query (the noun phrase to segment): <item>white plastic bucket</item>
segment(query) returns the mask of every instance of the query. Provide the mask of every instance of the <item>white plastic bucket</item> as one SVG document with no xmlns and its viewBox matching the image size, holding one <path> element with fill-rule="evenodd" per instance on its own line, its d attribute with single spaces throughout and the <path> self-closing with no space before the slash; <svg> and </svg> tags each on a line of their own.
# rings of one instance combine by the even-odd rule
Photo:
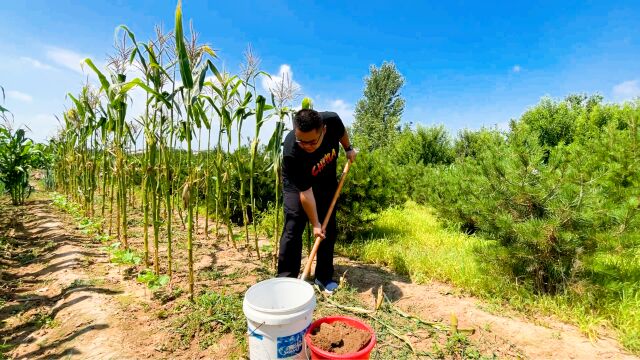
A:
<svg viewBox="0 0 640 360">
<path fill-rule="evenodd" d="M 245 294 L 243 305 L 243 309 L 248 325 L 248 339 L 250 360 L 269 359 L 306 359 L 306 352 L 304 338 L 305 332 L 312 321 L 313 311 L 316 305 L 315 293 L 311 285 L 302 280 L 291 278 L 275 278 L 260 282 L 250 287 Z"/>
</svg>

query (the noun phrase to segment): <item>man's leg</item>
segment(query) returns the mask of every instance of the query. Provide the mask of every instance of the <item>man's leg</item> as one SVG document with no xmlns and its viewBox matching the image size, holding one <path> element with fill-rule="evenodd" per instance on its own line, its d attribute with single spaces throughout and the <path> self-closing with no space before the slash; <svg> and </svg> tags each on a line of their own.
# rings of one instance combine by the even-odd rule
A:
<svg viewBox="0 0 640 360">
<path fill-rule="evenodd" d="M 283 232 L 280 241 L 280 245 L 278 261 L 278 277 L 291 277 L 296 278 L 300 271 L 301 263 L 302 241 L 302 236 L 305 227 L 308 222 L 308 219 L 300 201 L 299 193 L 289 192 L 285 191 L 283 195 L 284 201 L 284 209 L 285 215 Z"/>
<path fill-rule="evenodd" d="M 325 284 L 332 279 L 334 271 L 333 261 L 334 257 L 334 247 L 337 235 L 336 224 L 335 207 L 325 232 L 325 238 L 320 244 L 317 254 L 317 261 L 315 275 L 316 279 Z M 318 212 L 323 222 L 334 193 L 335 192 L 328 191 L 327 193 L 320 196 L 321 199 L 328 199 L 328 201 L 321 201 L 318 205 Z"/>
</svg>

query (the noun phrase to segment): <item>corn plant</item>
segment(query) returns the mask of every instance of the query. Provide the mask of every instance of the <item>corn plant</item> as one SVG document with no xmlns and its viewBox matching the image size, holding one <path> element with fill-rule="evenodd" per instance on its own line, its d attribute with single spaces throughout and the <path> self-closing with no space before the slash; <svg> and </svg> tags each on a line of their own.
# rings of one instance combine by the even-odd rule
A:
<svg viewBox="0 0 640 360">
<path fill-rule="evenodd" d="M 218 235 L 218 225 L 220 216 L 220 212 L 224 206 L 224 215 L 222 216 L 227 228 L 227 241 L 235 247 L 236 245 L 233 239 L 233 227 L 231 221 L 231 166 L 224 166 L 225 157 L 222 148 L 222 134 L 226 134 L 226 154 L 230 154 L 230 145 L 232 140 L 232 136 L 234 116 L 232 113 L 234 99 L 237 95 L 242 81 L 235 76 L 230 76 L 227 72 L 221 73 L 211 63 L 211 68 L 215 76 L 216 82 L 209 81 L 205 83 L 218 96 L 213 98 L 206 95 L 201 95 L 209 104 L 214 110 L 219 119 L 220 126 L 218 135 L 215 166 L 216 170 L 216 235 Z M 225 195 L 225 204 L 222 203 L 223 199 L 223 192 Z M 224 191 L 222 184 L 226 184 Z"/>
<path fill-rule="evenodd" d="M 29 183 L 29 171 L 36 160 L 39 153 L 32 141 L 26 137 L 24 128 L 13 131 L 9 125 L 0 125 L 0 180 L 3 184 L 6 192 L 10 194 L 13 205 L 22 205 L 31 192 L 32 188 Z"/>
<path fill-rule="evenodd" d="M 282 146 L 285 128 L 286 130 L 285 120 L 291 117 L 294 110 L 287 106 L 296 96 L 297 88 L 287 76 L 284 76 L 279 83 L 275 84 L 275 88 L 271 89 L 272 95 L 272 103 L 278 117 L 274 131 L 267 147 L 267 154 L 271 161 L 271 168 L 273 172 L 275 180 L 275 207 L 276 211 L 274 219 L 274 246 L 273 260 L 274 266 L 277 265 L 276 258 L 277 258 L 279 241 L 278 237 L 280 226 L 280 211 L 278 210 L 280 206 L 281 186 L 282 156 Z"/>
<path fill-rule="evenodd" d="M 182 23 L 182 15 L 181 2 L 179 1 L 176 8 L 175 19 L 175 37 L 176 51 L 182 83 L 178 90 L 185 110 L 185 118 L 181 123 L 181 130 L 187 144 L 187 166 L 189 173 L 183 187 L 182 195 L 184 206 L 187 210 L 187 243 L 190 299 L 193 300 L 194 292 L 193 253 L 193 203 L 192 192 L 195 181 L 194 173 L 191 168 L 192 160 L 192 150 L 193 126 L 200 127 L 202 121 L 208 121 L 203 108 L 203 104 L 199 97 L 202 92 L 208 67 L 216 69 L 209 59 L 202 66 L 203 54 L 207 53 L 213 57 L 216 57 L 212 50 L 206 46 L 197 47 L 193 45 L 191 54 L 187 52 Z"/>
<path fill-rule="evenodd" d="M 97 101 L 97 96 L 93 94 L 88 86 L 84 86 L 78 98 L 75 97 L 71 94 L 66 95 L 74 102 L 74 111 L 66 113 L 65 119 L 69 130 L 75 132 L 74 138 L 77 142 L 73 149 L 79 160 L 79 166 L 74 178 L 77 185 L 78 197 L 82 201 L 86 216 L 93 216 L 94 212 L 94 195 L 97 184 L 96 180 L 97 142 L 95 135 L 95 131 L 98 124 L 96 113 Z"/>
<path fill-rule="evenodd" d="M 172 109 L 171 95 L 163 91 L 163 87 L 167 80 L 172 80 L 164 68 L 160 65 L 157 53 L 163 51 L 164 38 L 160 32 L 157 44 L 157 51 L 153 43 L 147 44 L 138 44 L 134 34 L 125 26 L 121 24 L 120 29 L 124 30 L 131 40 L 134 46 L 131 56 L 130 61 L 137 57 L 139 68 L 143 71 L 145 78 L 145 86 L 141 87 L 147 92 L 145 112 L 141 121 L 144 131 L 146 145 L 143 160 L 144 175 L 142 189 L 143 196 L 145 264 L 148 267 L 148 224 L 149 196 L 151 196 L 151 210 L 153 226 L 154 244 L 154 267 L 155 275 L 159 274 L 159 231 L 161 223 L 160 216 L 160 208 L 161 196 L 159 191 L 161 186 L 160 181 L 161 176 L 160 165 L 160 140 L 163 136 L 161 120 L 167 109 Z"/>
<path fill-rule="evenodd" d="M 10 113 L 10 111 L 6 108 L 1 105 L 0 106 L 0 119 L 4 120 L 6 123 L 8 120 L 7 114 L 8 116 Z M 1 85 L 0 87 L 0 91 L 2 95 L 2 99 L 4 103 L 5 95 L 4 89 Z"/>
<path fill-rule="evenodd" d="M 255 220 L 257 211 L 255 203 L 254 188 L 256 158 L 258 151 L 260 130 L 269 117 L 264 113 L 274 108 L 266 104 L 266 99 L 261 95 L 257 95 L 255 83 L 256 78 L 261 74 L 270 78 L 269 74 L 259 70 L 259 66 L 260 60 L 254 55 L 250 46 L 245 53 L 245 62 L 242 69 L 243 84 L 248 93 L 251 93 L 255 99 L 255 106 L 251 113 L 255 118 L 255 133 L 254 138 L 250 144 L 249 183 L 249 198 L 252 217 L 252 222 L 254 233 L 254 243 L 258 259 L 261 258 L 258 242 L 257 226 Z M 243 212 L 245 224 L 245 231 L 247 238 L 247 242 L 249 241 L 248 220 L 246 213 L 246 206 L 243 205 Z M 241 146 L 240 142 L 241 122 L 238 128 L 238 146 Z M 240 164 L 240 150 L 237 155 L 239 166 Z M 244 192 L 241 187 L 241 196 L 244 196 Z M 241 177 L 241 186 L 245 185 Z"/>
<path fill-rule="evenodd" d="M 102 200 L 101 216 L 106 220 L 93 222 L 91 230 L 117 242 L 118 258 L 144 262 L 146 278 L 160 278 L 160 227 L 165 223 L 167 236 L 167 277 L 171 278 L 173 267 L 172 224 L 176 214 L 185 231 L 190 297 L 194 295 L 193 250 L 194 223 L 198 228 L 200 200 L 204 199 L 204 235 L 209 237 L 210 207 L 215 205 L 215 233 L 218 238 L 220 225 L 226 227 L 227 241 L 235 247 L 242 236 L 235 226 L 244 226 L 244 237 L 248 248 L 252 246 L 250 239 L 250 222 L 253 221 L 254 243 L 257 256 L 261 259 L 256 228 L 256 180 L 259 176 L 257 166 L 261 150 L 259 139 L 261 128 L 272 116 L 277 114 L 276 130 L 267 147 L 277 188 L 280 189 L 281 147 L 286 119 L 291 113 L 288 104 L 295 94 L 290 81 L 282 83 L 272 96 L 272 104 L 268 105 L 265 97 L 258 94 L 255 84 L 258 75 L 270 76 L 257 69 L 257 59 L 248 52 L 246 65 L 240 76 L 218 70 L 212 62 L 217 56 L 209 46 L 199 44 L 192 28 L 190 40 L 186 38 L 183 27 L 181 2 L 177 3 L 175 15 L 175 30 L 168 36 L 157 28 L 155 40 L 141 43 L 127 26 L 118 26 L 117 35 L 121 40 L 106 70 L 99 69 L 90 58 L 83 61 L 97 76 L 100 86 L 95 92 L 86 87 L 77 95 L 68 95 L 73 104 L 63 115 L 63 128 L 58 137 L 50 142 L 55 160 L 54 178 L 66 179 L 57 185 L 75 203 L 82 204 L 83 216 L 95 215 L 94 200 L 100 193 Z M 139 205 L 143 216 L 143 243 L 140 249 L 130 249 L 127 231 L 129 213 Z M 130 91 L 138 87 L 147 93 L 144 112 L 131 121 L 128 117 Z M 243 144 L 242 139 L 245 124 L 250 117 L 256 117 L 255 138 Z M 127 68 L 136 66 L 143 75 L 133 80 L 127 79 Z M 219 121 L 219 129 L 211 125 L 214 119 Z M 232 151 L 231 145 L 237 141 L 238 148 Z M 279 227 L 280 219 L 276 218 L 274 226 Z M 278 192 L 276 198 L 276 207 L 280 205 Z M 171 38 L 175 46 L 168 46 Z"/>
</svg>

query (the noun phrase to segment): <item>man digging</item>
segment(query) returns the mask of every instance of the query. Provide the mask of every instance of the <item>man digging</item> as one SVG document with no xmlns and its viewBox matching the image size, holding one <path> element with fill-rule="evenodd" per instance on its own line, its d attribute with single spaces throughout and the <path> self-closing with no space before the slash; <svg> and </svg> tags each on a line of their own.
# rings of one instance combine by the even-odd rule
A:
<svg viewBox="0 0 640 360">
<path fill-rule="evenodd" d="M 318 248 L 315 282 L 321 289 L 330 294 L 337 289 L 338 285 L 333 279 L 333 255 L 336 236 L 336 227 L 335 210 L 331 215 L 325 230 L 323 232 L 321 221 L 326 215 L 337 187 L 336 169 L 340 143 L 343 147 L 349 161 L 355 161 L 356 152 L 351 145 L 348 134 L 340 117 L 335 112 L 320 112 L 310 109 L 302 109 L 296 113 L 293 120 L 294 128 L 285 138 L 283 152 L 283 203 L 285 215 L 284 227 L 280 242 L 278 265 L 278 277 L 298 277 L 301 265 L 302 235 L 307 222 L 312 223 L 314 239 L 319 237 L 323 239 Z"/>
</svg>

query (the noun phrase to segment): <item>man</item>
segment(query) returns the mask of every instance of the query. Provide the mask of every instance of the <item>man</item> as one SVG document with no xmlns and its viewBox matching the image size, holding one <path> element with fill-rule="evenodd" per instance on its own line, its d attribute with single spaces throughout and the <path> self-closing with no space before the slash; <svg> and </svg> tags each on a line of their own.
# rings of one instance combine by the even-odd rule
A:
<svg viewBox="0 0 640 360">
<path fill-rule="evenodd" d="M 355 161 L 356 155 L 342 121 L 335 112 L 319 112 L 309 109 L 301 109 L 294 117 L 294 129 L 285 138 L 283 152 L 283 177 L 285 222 L 280 244 L 278 267 L 278 277 L 297 277 L 301 268 L 302 235 L 307 222 L 312 223 L 314 239 L 319 236 L 323 238 L 317 252 L 316 283 L 326 292 L 331 294 L 339 286 L 333 279 L 333 254 L 336 237 L 336 223 L 334 210 L 324 233 L 321 227 L 337 187 L 336 171 L 340 143 L 344 149 L 349 161 Z"/>
</svg>

